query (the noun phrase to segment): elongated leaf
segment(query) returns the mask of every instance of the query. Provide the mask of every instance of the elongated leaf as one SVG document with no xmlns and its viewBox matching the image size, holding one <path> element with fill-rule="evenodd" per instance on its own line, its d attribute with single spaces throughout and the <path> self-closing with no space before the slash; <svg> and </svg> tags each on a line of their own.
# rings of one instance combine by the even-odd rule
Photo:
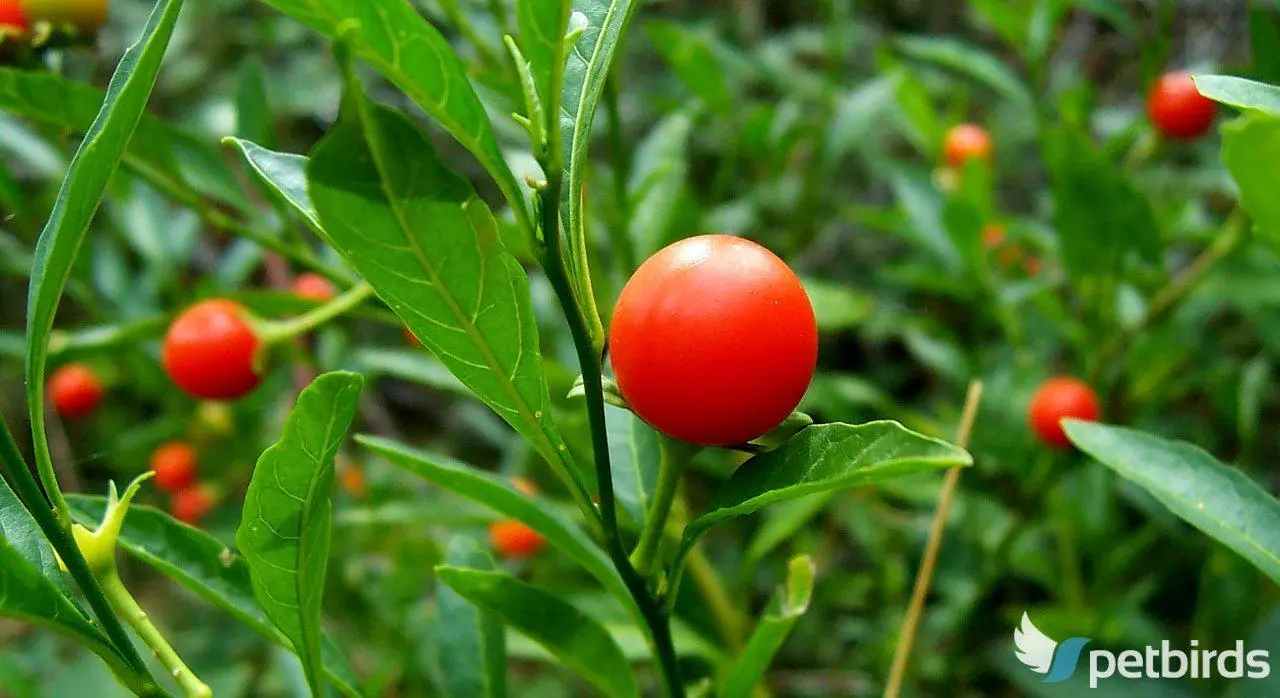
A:
<svg viewBox="0 0 1280 698">
<path fill-rule="evenodd" d="M 164 180 L 196 191 L 244 210 L 250 207 L 232 171 L 213 146 L 144 113 L 138 121 L 135 138 L 130 140 L 125 157 L 126 164 L 145 170 Z M 0 66 L 0 108 L 34 122 L 48 124 L 76 134 L 88 133 L 107 95 L 96 87 L 67 80 L 53 73 L 24 71 Z"/>
<path fill-rule="evenodd" d="M 361 110 L 364 134 L 352 120 L 333 131 L 317 148 L 309 167 L 310 192 L 329 242 L 376 291 L 408 328 L 459 380 L 526 438 L 569 486 L 585 510 L 591 510 L 587 491 L 569 460 L 567 449 L 553 422 L 547 385 L 541 369 L 538 334 L 526 273 L 501 244 L 492 215 L 468 183 L 447 168 L 419 131 L 400 113 L 373 106 Z"/>
<path fill-rule="evenodd" d="M 70 596 L 70 587 L 65 573 L 60 570 L 52 547 L 39 528 L 36 522 L 7 483 L 0 478 L 0 537 L 7 542 L 13 551 L 20 555 L 46 578 L 63 595 Z"/>
<path fill-rule="evenodd" d="M 1264 112 L 1274 117 L 1280 117 L 1280 87 L 1243 78 L 1221 75 L 1194 75 L 1193 79 L 1199 92 L 1204 96 L 1223 104 L 1244 110 L 1255 110 Z"/>
<path fill-rule="evenodd" d="M 501 620 L 486 609 L 480 608 L 448 586 L 441 585 L 437 592 L 437 613 L 434 651 L 437 672 L 440 676 L 442 693 L 451 698 L 503 698 L 507 695 L 505 633 Z M 446 555 L 447 565 L 483 571 L 493 571 L 493 561 L 474 539 L 458 536 L 451 543 Z"/>
<path fill-rule="evenodd" d="M 781 503 L 771 508 L 765 515 L 765 520 L 752 540 L 748 547 L 746 555 L 749 561 L 758 562 L 774 549 L 793 536 L 832 502 L 837 493 L 833 491 L 799 498 Z"/>
<path fill-rule="evenodd" d="M 231 615 L 267 639 L 291 650 L 293 644 L 268 618 L 254 597 L 248 569 L 243 557 L 206 533 L 181 523 L 154 508 L 133 504 L 124 522 L 118 542 L 122 549 Z M 361 695 L 354 672 L 334 643 L 326 635 L 322 648 L 325 671 L 331 683 L 347 696 L 357 698 Z M 82 524 L 89 525 L 101 521 L 106 505 L 106 498 L 72 494 L 68 499 L 73 517 Z"/>
<path fill-rule="evenodd" d="M 1221 463 L 1206 452 L 1190 444 L 1168 441 L 1136 430 L 1065 419 L 1066 432 L 1076 446 L 1126 479 L 1142 487 L 1179 517 L 1243 556 L 1276 582 L 1280 584 L 1280 503 L 1252 480 L 1237 470 Z"/>
<path fill-rule="evenodd" d="M 807 611 L 812 594 L 815 572 L 814 562 L 807 556 L 799 556 L 791 560 L 786 585 L 779 589 L 760 619 L 747 645 L 726 676 L 721 695 L 725 698 L 747 698 L 766 672 L 774 657 L 789 635 L 799 617 Z"/>
<path fill-rule="evenodd" d="M 898 48 L 909 56 L 945 67 L 967 75 L 985 84 L 999 94 L 1029 112 L 1034 110 L 1034 99 L 1030 91 L 1018 76 L 1011 72 L 1000 60 L 981 49 L 952 39 L 916 36 L 903 38 L 898 41 Z"/>
<path fill-rule="evenodd" d="M 313 696 L 322 696 L 322 672 L 320 615 L 330 536 L 334 460 L 357 409 L 363 380 L 357 373 L 333 372 L 321 375 L 301 392 L 287 420 L 282 438 L 264 452 L 258 461 L 245 498 L 243 519 L 235 537 L 246 559 L 254 594 L 273 623 L 290 639 L 303 665 Z"/>
<path fill-rule="evenodd" d="M 307 188 L 306 172 L 310 161 L 305 156 L 271 151 L 255 143 L 242 139 L 230 138 L 225 141 L 237 147 L 254 174 L 292 208 L 311 229 L 323 237 L 324 233 Z"/>
<path fill-rule="evenodd" d="M 919 435 L 892 421 L 877 421 L 855 426 L 841 423 L 816 425 L 805 428 L 779 448 L 754 457 L 743 464 L 721 488 L 708 510 L 687 525 L 677 556 L 673 586 L 677 583 L 683 560 L 702 534 L 717 523 L 752 513 L 766 506 L 806 495 L 845 489 L 924 471 L 970 465 L 973 461 L 967 452 L 943 441 Z"/>
<path fill-rule="evenodd" d="M 1280 202 L 1275 195 L 1280 182 L 1280 175 L 1275 166 L 1280 153 L 1280 119 L 1262 114 L 1248 114 L 1223 126 L 1222 158 L 1240 190 L 1240 204 L 1257 226 L 1267 231 L 1273 240 L 1280 234 Z"/>
<path fill-rule="evenodd" d="M 501 477 L 437 455 L 414 450 L 396 442 L 370 435 L 357 435 L 357 442 L 399 466 L 435 484 L 526 524 L 543 536 L 546 540 L 580 564 L 616 597 L 635 612 L 630 596 L 607 557 L 582 529 L 536 499 L 526 496 Z"/>
<path fill-rule="evenodd" d="M 128 676 L 132 673 L 103 633 L 89 621 L 49 578 L 6 538 L 0 538 L 0 616 L 34 624 L 59 633 L 88 648 L 104 660 L 118 676 Z"/>
<path fill-rule="evenodd" d="M 554 595 L 500 573 L 441 566 L 436 568 L 438 577 L 463 597 L 501 617 L 507 624 L 536 641 L 560 660 L 563 664 L 588 680 L 611 698 L 626 698 L 640 695 L 632 669 L 613 638 L 598 622 Z"/>
<path fill-rule="evenodd" d="M 444 37 L 406 0 L 262 0 L 325 36 L 346 42 L 358 57 L 366 61 L 398 87 L 472 153 L 490 174 L 511 205 L 523 227 L 531 234 L 533 228 L 522 189 L 504 160 L 488 117 L 467 77 L 465 67 Z"/>
<path fill-rule="evenodd" d="M 878 77 L 841 96 L 836 103 L 835 111 L 822 155 L 825 168 L 835 168 L 846 155 L 860 147 L 873 132 L 878 123 L 889 113 L 894 103 L 894 98 L 903 81 L 903 73 L 899 71 Z"/>
<path fill-rule="evenodd" d="M 53 470 L 46 433 L 44 394 L 49 340 L 58 306 L 73 266 L 108 182 L 115 171 L 142 114 L 155 82 L 182 5 L 181 0 L 169 0 L 156 6 L 139 40 L 126 51 L 113 77 L 104 103 L 70 165 L 49 218 L 41 234 L 35 250 L 29 286 L 26 333 L 27 349 L 25 364 L 28 406 L 33 436 L 35 459 L 48 487 L 52 487 Z"/>
<path fill-rule="evenodd" d="M 571 0 L 518 0 L 516 4 L 517 19 L 523 53 L 530 64 L 544 112 L 553 116 L 559 114 L 563 88 L 566 62 L 566 43 L 564 39 L 568 31 L 569 18 L 572 4 Z"/>
<path fill-rule="evenodd" d="M 606 405 L 605 412 L 614 490 L 617 501 L 638 529 L 643 527 L 650 502 L 657 484 L 660 455 L 660 437 L 656 431 L 628 410 Z"/>
</svg>

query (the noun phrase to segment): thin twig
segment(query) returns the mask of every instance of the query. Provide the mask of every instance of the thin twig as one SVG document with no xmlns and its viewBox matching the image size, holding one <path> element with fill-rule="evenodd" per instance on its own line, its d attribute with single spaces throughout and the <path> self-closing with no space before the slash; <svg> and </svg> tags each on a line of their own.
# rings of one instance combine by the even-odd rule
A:
<svg viewBox="0 0 1280 698">
<path fill-rule="evenodd" d="M 907 665 L 924 608 L 925 598 L 929 589 L 948 515 L 960 477 L 961 468 L 955 467 L 948 471 L 942 488 L 922 561 L 894 657 L 889 680 L 884 693 L 884 698 L 895 698 L 899 696 Z M 981 382 L 975 380 L 969 386 L 955 443 L 961 448 L 966 448 L 979 405 L 983 387 Z"/>
</svg>

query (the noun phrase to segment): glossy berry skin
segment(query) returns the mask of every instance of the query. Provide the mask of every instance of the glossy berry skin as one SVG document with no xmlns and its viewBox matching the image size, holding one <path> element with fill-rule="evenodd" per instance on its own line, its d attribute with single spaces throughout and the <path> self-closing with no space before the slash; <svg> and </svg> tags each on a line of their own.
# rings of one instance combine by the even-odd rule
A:
<svg viewBox="0 0 1280 698">
<path fill-rule="evenodd" d="M 1070 377 L 1056 377 L 1046 380 L 1033 396 L 1029 406 L 1028 419 L 1033 430 L 1044 444 L 1057 448 L 1068 448 L 1071 444 L 1061 424 L 1061 419 L 1070 418 L 1086 421 L 1097 421 L 1101 412 L 1101 405 L 1095 392 L 1083 381 Z"/>
<path fill-rule="evenodd" d="M 175 493 L 171 502 L 171 512 L 174 518 L 189 525 L 196 526 L 214 508 L 216 501 L 212 491 L 203 485 L 197 484 Z"/>
<path fill-rule="evenodd" d="M 812 305 L 798 277 L 781 259 L 756 243 L 726 235 L 706 235 L 675 242 L 643 263 L 623 289 L 611 319 L 610 352 L 618 386 L 634 412 L 657 429 L 681 441 L 710 446 L 740 444 L 758 438 L 780 424 L 799 403 L 814 373 L 819 337 Z"/>
<path fill-rule="evenodd" d="M 1215 110 L 1215 103 L 1199 93 L 1190 75 L 1184 72 L 1170 72 L 1160 77 L 1153 86 L 1147 98 L 1147 112 L 1154 126 L 1165 136 L 1181 140 L 1193 140 L 1204 136 L 1212 126 Z"/>
<path fill-rule="evenodd" d="M 154 482 L 162 490 L 171 494 L 176 494 L 188 488 L 195 482 L 197 475 L 197 452 L 190 444 L 183 442 L 171 442 L 160 446 L 152 455 L 150 461 L 150 469 L 155 472 Z"/>
<path fill-rule="evenodd" d="M 992 141 L 987 131 L 982 127 L 972 124 L 961 124 L 952 128 L 946 133 L 944 141 L 944 154 L 947 164 L 953 167 L 961 167 L 970 159 L 989 159 L 992 151 Z"/>
<path fill-rule="evenodd" d="M 545 539 L 526 524 L 512 520 L 494 521 L 489 528 L 490 539 L 494 548 L 502 557 L 511 558 L 524 558 L 532 556 L 539 552 L 545 545 Z"/>
<path fill-rule="evenodd" d="M 198 399 L 233 400 L 248 394 L 259 384 L 260 378 L 254 364 L 260 343 L 255 331 L 249 323 L 243 306 L 221 298 L 200 302 L 188 308 L 171 325 L 164 339 L 163 361 L 166 372 L 179 388 Z"/>
<path fill-rule="evenodd" d="M 20 0 L 0 0 L 0 30 L 6 30 L 24 32 L 29 29 L 29 20 Z"/>
<path fill-rule="evenodd" d="M 291 287 L 291 291 L 294 295 L 304 299 L 321 303 L 329 301 L 336 297 L 336 292 L 332 283 L 325 278 L 315 273 L 305 273 L 298 276 Z"/>
<path fill-rule="evenodd" d="M 47 385 L 47 392 L 56 411 L 63 417 L 69 419 L 80 419 L 90 416 L 101 402 L 105 394 L 105 389 L 94 371 L 83 364 L 68 364 L 52 372 Z"/>
</svg>

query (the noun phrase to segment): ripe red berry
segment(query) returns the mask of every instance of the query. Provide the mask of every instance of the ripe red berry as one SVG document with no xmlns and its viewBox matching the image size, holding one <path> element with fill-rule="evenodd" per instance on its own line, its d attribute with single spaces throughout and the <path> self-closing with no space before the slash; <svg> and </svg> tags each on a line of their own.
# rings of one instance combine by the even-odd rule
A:
<svg viewBox="0 0 1280 698">
<path fill-rule="evenodd" d="M 992 141 L 987 131 L 982 127 L 972 124 L 961 124 L 952 128 L 946 133 L 944 141 L 944 153 L 946 161 L 951 167 L 961 167 L 969 160 L 974 158 L 983 159 L 989 159 L 992 151 Z"/>
<path fill-rule="evenodd" d="M 1190 75 L 1185 72 L 1170 72 L 1160 77 L 1152 87 L 1147 100 L 1147 111 L 1152 122 L 1161 133 L 1172 138 L 1184 140 L 1193 140 L 1205 135 L 1211 127 L 1215 111 L 1215 103 L 1199 93 Z"/>
<path fill-rule="evenodd" d="M 75 363 L 66 365 L 52 372 L 47 384 L 47 392 L 56 411 L 66 419 L 77 419 L 87 417 L 93 413 L 104 397 L 105 389 L 96 374 L 87 366 Z"/>
<path fill-rule="evenodd" d="M 29 20 L 20 0 L 0 0 L 0 31 L 5 30 L 24 32 L 29 29 Z"/>
<path fill-rule="evenodd" d="M 493 522 L 489 528 L 490 539 L 494 548 L 501 556 L 509 558 L 523 558 L 532 556 L 541 550 L 545 544 L 545 539 L 531 528 L 522 522 L 511 520 Z"/>
<path fill-rule="evenodd" d="M 150 469 L 155 472 L 155 482 L 160 489 L 171 494 L 176 494 L 190 487 L 196 480 L 198 455 L 194 448 L 186 442 L 172 442 L 160 446 L 152 455 L 150 461 Z"/>
<path fill-rule="evenodd" d="M 199 483 L 175 493 L 171 502 L 171 512 L 174 518 L 187 524 L 195 526 L 212 510 L 216 503 L 215 497 L 210 489 Z"/>
<path fill-rule="evenodd" d="M 336 295 L 335 288 L 329 280 L 317 274 L 308 272 L 300 275 L 296 278 L 291 288 L 292 293 L 301 298 L 323 303 L 332 300 Z"/>
<path fill-rule="evenodd" d="M 163 359 L 166 372 L 181 389 L 193 396 L 205 399 L 233 400 L 248 394 L 260 383 L 260 377 L 255 367 L 255 359 L 260 344 L 257 334 L 249 322 L 243 307 L 229 300 L 215 299 L 200 302 L 188 308 L 171 325 L 164 340 Z"/>
<path fill-rule="evenodd" d="M 756 243 L 726 235 L 705 235 L 676 242 L 644 262 L 622 290 L 613 315 L 609 348 L 619 388 L 635 413 L 661 431 L 680 440 L 702 445 L 731 445 L 756 439 L 780 424 L 799 403 L 814 373 L 819 338 L 812 304 L 798 277 L 781 259 Z"/>
<path fill-rule="evenodd" d="M 1056 377 L 1046 380 L 1033 396 L 1029 406 L 1028 419 L 1033 430 L 1046 445 L 1059 448 L 1069 447 L 1070 442 L 1061 425 L 1061 419 L 1072 418 L 1087 421 L 1096 421 L 1102 412 L 1099 399 L 1091 388 L 1081 380 L 1070 377 Z"/>
</svg>

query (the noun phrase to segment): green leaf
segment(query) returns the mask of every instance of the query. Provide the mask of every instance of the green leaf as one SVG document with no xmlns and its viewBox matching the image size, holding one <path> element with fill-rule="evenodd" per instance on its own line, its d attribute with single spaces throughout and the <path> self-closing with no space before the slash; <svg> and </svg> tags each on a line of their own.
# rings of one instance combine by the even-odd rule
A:
<svg viewBox="0 0 1280 698">
<path fill-rule="evenodd" d="M 329 242 L 436 357 L 465 385 L 531 443 L 571 489 L 584 511 L 595 511 L 553 421 L 547 385 L 541 367 L 538 333 L 526 273 L 501 244 L 492 215 L 467 182 L 446 167 L 420 132 L 399 113 L 379 107 L 362 108 L 364 133 L 352 119 L 322 140 L 309 165 L 310 192 Z"/>
<path fill-rule="evenodd" d="M 183 524 L 154 508 L 134 504 L 124 521 L 118 542 L 123 550 L 232 616 L 267 639 L 291 650 L 293 644 L 268 618 L 254 597 L 248 568 L 243 557 L 203 531 Z M 361 695 L 357 678 L 339 649 L 326 635 L 322 648 L 326 676 L 344 695 L 355 698 Z M 96 524 L 102 520 L 107 505 L 104 497 L 71 495 L 68 499 L 74 519 L 85 525 Z"/>
<path fill-rule="evenodd" d="M 1254 4 L 1249 7 L 1249 26 L 1251 57 L 1251 75 L 1265 81 L 1274 82 L 1280 80 L 1280 22 L 1278 22 L 1275 7 L 1268 8 Z"/>
<path fill-rule="evenodd" d="M 1239 77 L 1219 75 L 1198 75 L 1192 75 L 1197 88 L 1202 95 L 1220 103 L 1243 110 L 1255 110 L 1263 112 L 1273 117 L 1280 117 L 1280 87 Z"/>
<path fill-rule="evenodd" d="M 568 31 L 569 19 L 572 4 L 571 0 L 517 0 L 516 13 L 523 54 L 530 64 L 541 103 L 546 114 L 558 119 L 562 95 L 567 54 L 565 37 Z"/>
<path fill-rule="evenodd" d="M 242 521 L 235 537 L 247 563 L 254 594 L 273 623 L 290 639 L 303 665 L 313 696 L 322 696 L 321 608 L 330 537 L 334 460 L 357 409 L 363 380 L 357 373 L 333 372 L 321 375 L 300 393 L 279 440 L 265 451 L 257 462 L 245 499 Z"/>
<path fill-rule="evenodd" d="M 778 590 L 760 619 L 748 643 L 726 676 L 721 694 L 723 698 L 748 698 L 764 676 L 774 657 L 781 648 L 800 616 L 806 612 L 810 603 L 816 570 L 814 563 L 809 557 L 801 555 L 790 561 L 786 585 Z"/>
<path fill-rule="evenodd" d="M 124 158 L 125 165 L 146 171 L 181 188 L 189 188 L 246 211 L 250 206 L 232 170 L 206 140 L 193 137 L 149 115 L 143 114 L 137 121 L 136 136 L 129 141 Z M 69 81 L 53 73 L 22 71 L 0 66 L 0 110 L 14 113 L 33 122 L 46 124 L 77 134 L 89 132 L 108 94 L 92 86 Z"/>
<path fill-rule="evenodd" d="M 396 465 L 423 478 L 436 485 L 458 494 L 529 526 L 592 574 L 611 593 L 634 613 L 635 609 L 630 596 L 608 558 L 584 531 L 539 500 L 523 494 L 503 478 L 445 457 L 414 450 L 396 442 L 369 435 L 357 435 L 357 442 Z"/>
<path fill-rule="evenodd" d="M 132 672 L 103 633 L 87 619 L 64 593 L 7 538 L 0 538 L 0 603 L 0 615 L 54 631 L 89 649 L 103 659 L 118 677 L 129 677 Z"/>
<path fill-rule="evenodd" d="M 832 169 L 837 167 L 845 156 L 861 147 L 894 105 L 894 98 L 903 82 L 902 71 L 895 71 L 864 83 L 837 98 L 835 109 L 822 151 L 825 168 Z"/>
<path fill-rule="evenodd" d="M 999 94 L 1027 112 L 1034 112 L 1034 99 L 1030 91 L 1018 76 L 1009 70 L 1004 62 L 979 48 L 956 40 L 934 37 L 914 36 L 900 38 L 896 44 L 902 52 L 909 56 L 959 72 L 985 84 Z"/>
<path fill-rule="evenodd" d="M 143 113 L 182 6 L 181 0 L 168 0 L 157 5 L 138 41 L 127 49 L 116 70 L 101 109 L 72 160 L 52 210 L 35 249 L 30 277 L 26 327 L 27 349 L 25 364 L 28 407 L 33 437 L 35 459 L 46 489 L 57 487 L 46 433 L 45 410 L 45 371 L 47 366 L 49 338 L 62 295 L 81 247 L 108 184 Z M 64 508 L 60 492 L 47 492 L 57 508 Z M 60 110 L 61 105 L 49 105 Z"/>
<path fill-rule="evenodd" d="M 493 178 L 511 206 L 526 233 L 532 238 L 533 226 L 522 189 L 506 163 L 484 108 L 467 78 L 465 66 L 444 37 L 420 15 L 412 4 L 404 0 L 262 0 L 328 38 L 345 42 L 354 52 L 399 88 L 475 156 Z"/>
<path fill-rule="evenodd" d="M 812 304 L 820 332 L 836 332 L 856 328 L 870 317 L 874 307 L 874 302 L 870 296 L 849 286 L 807 277 L 804 281 L 804 286 Z"/>
<path fill-rule="evenodd" d="M 1223 125 L 1222 158 L 1238 187 L 1240 205 L 1249 215 L 1255 225 L 1271 234 L 1273 240 L 1280 231 L 1280 200 L 1275 196 L 1280 183 L 1280 173 L 1275 166 L 1280 153 L 1280 118 L 1254 112 Z"/>
<path fill-rule="evenodd" d="M 677 586 L 684 558 L 705 532 L 718 523 L 755 512 L 766 506 L 812 494 L 851 488 L 924 471 L 970 465 L 973 461 L 967 452 L 943 441 L 917 434 L 892 421 L 878 421 L 859 425 L 832 423 L 807 427 L 777 449 L 755 456 L 742 465 L 721 488 L 709 508 L 686 526 L 673 569 L 672 589 Z"/>
<path fill-rule="evenodd" d="M 241 65 L 237 80 L 236 93 L 237 136 L 241 139 L 260 144 L 267 148 L 274 148 L 273 123 L 266 80 L 262 63 L 256 56 L 250 56 Z"/>
<path fill-rule="evenodd" d="M 653 494 L 657 484 L 660 455 L 660 436 L 655 430 L 627 409 L 605 405 L 606 425 L 615 496 L 618 503 L 631 519 L 638 530 L 643 527 Z"/>
<path fill-rule="evenodd" d="M 271 151 L 252 142 L 235 138 L 229 138 L 224 141 L 236 147 L 249 165 L 255 176 L 294 210 L 308 227 L 322 237 L 325 235 L 309 193 L 306 176 L 309 160 L 305 156 Z"/>
<path fill-rule="evenodd" d="M 1203 532 L 1240 554 L 1273 580 L 1280 584 L 1280 503 L 1254 481 L 1239 471 L 1216 460 L 1208 453 L 1190 444 L 1167 441 L 1136 430 L 1064 419 L 1066 434 L 1076 446 L 1126 479 L 1142 487 L 1172 512 Z"/>
<path fill-rule="evenodd" d="M 724 111 L 732 107 L 733 99 L 724 68 L 719 63 L 707 36 L 675 23 L 658 21 L 648 21 L 645 29 L 656 50 L 669 63 L 679 79 L 693 94 L 717 111 Z"/>
<path fill-rule="evenodd" d="M 485 609 L 480 608 L 448 586 L 441 585 L 437 592 L 437 611 L 434 640 L 436 670 L 440 677 L 442 695 L 451 698 L 503 698 L 507 695 L 505 633 L 501 620 Z M 447 565 L 483 571 L 493 571 L 493 561 L 474 539 L 458 536 L 451 542 L 446 555 Z"/>
<path fill-rule="evenodd" d="M 834 500 L 838 492 L 833 491 L 799 498 L 781 503 L 771 508 L 764 514 L 765 520 L 747 548 L 746 559 L 752 562 L 759 562 L 770 552 L 789 539 L 821 512 Z"/>
<path fill-rule="evenodd" d="M 963 260 L 944 223 L 943 215 L 945 202 L 932 183 L 926 178 L 902 168 L 890 172 L 890 183 L 898 200 L 906 213 L 910 224 L 908 229 L 913 238 L 923 247 L 932 253 L 949 268 L 959 269 Z"/>
<path fill-rule="evenodd" d="M 635 159 L 628 183 L 629 209 L 632 215 L 629 225 L 640 258 L 646 258 L 670 242 L 673 236 L 672 225 L 678 213 L 678 203 L 688 180 L 689 137 L 693 126 L 692 116 L 687 111 L 677 111 L 663 118 L 636 147 Z"/>
<path fill-rule="evenodd" d="M 500 573 L 444 566 L 436 567 L 438 577 L 463 597 L 501 617 L 507 624 L 536 641 L 569 668 L 585 678 L 611 698 L 639 697 L 639 692 L 632 669 L 613 638 L 597 621 L 554 595 Z"/>
<path fill-rule="evenodd" d="M 54 551 L 35 521 L 14 492 L 4 480 L 0 478 L 0 538 L 7 542 L 13 551 L 20 555 L 37 570 L 61 593 L 67 596 L 71 593 L 66 574 L 60 570 Z"/>
</svg>

